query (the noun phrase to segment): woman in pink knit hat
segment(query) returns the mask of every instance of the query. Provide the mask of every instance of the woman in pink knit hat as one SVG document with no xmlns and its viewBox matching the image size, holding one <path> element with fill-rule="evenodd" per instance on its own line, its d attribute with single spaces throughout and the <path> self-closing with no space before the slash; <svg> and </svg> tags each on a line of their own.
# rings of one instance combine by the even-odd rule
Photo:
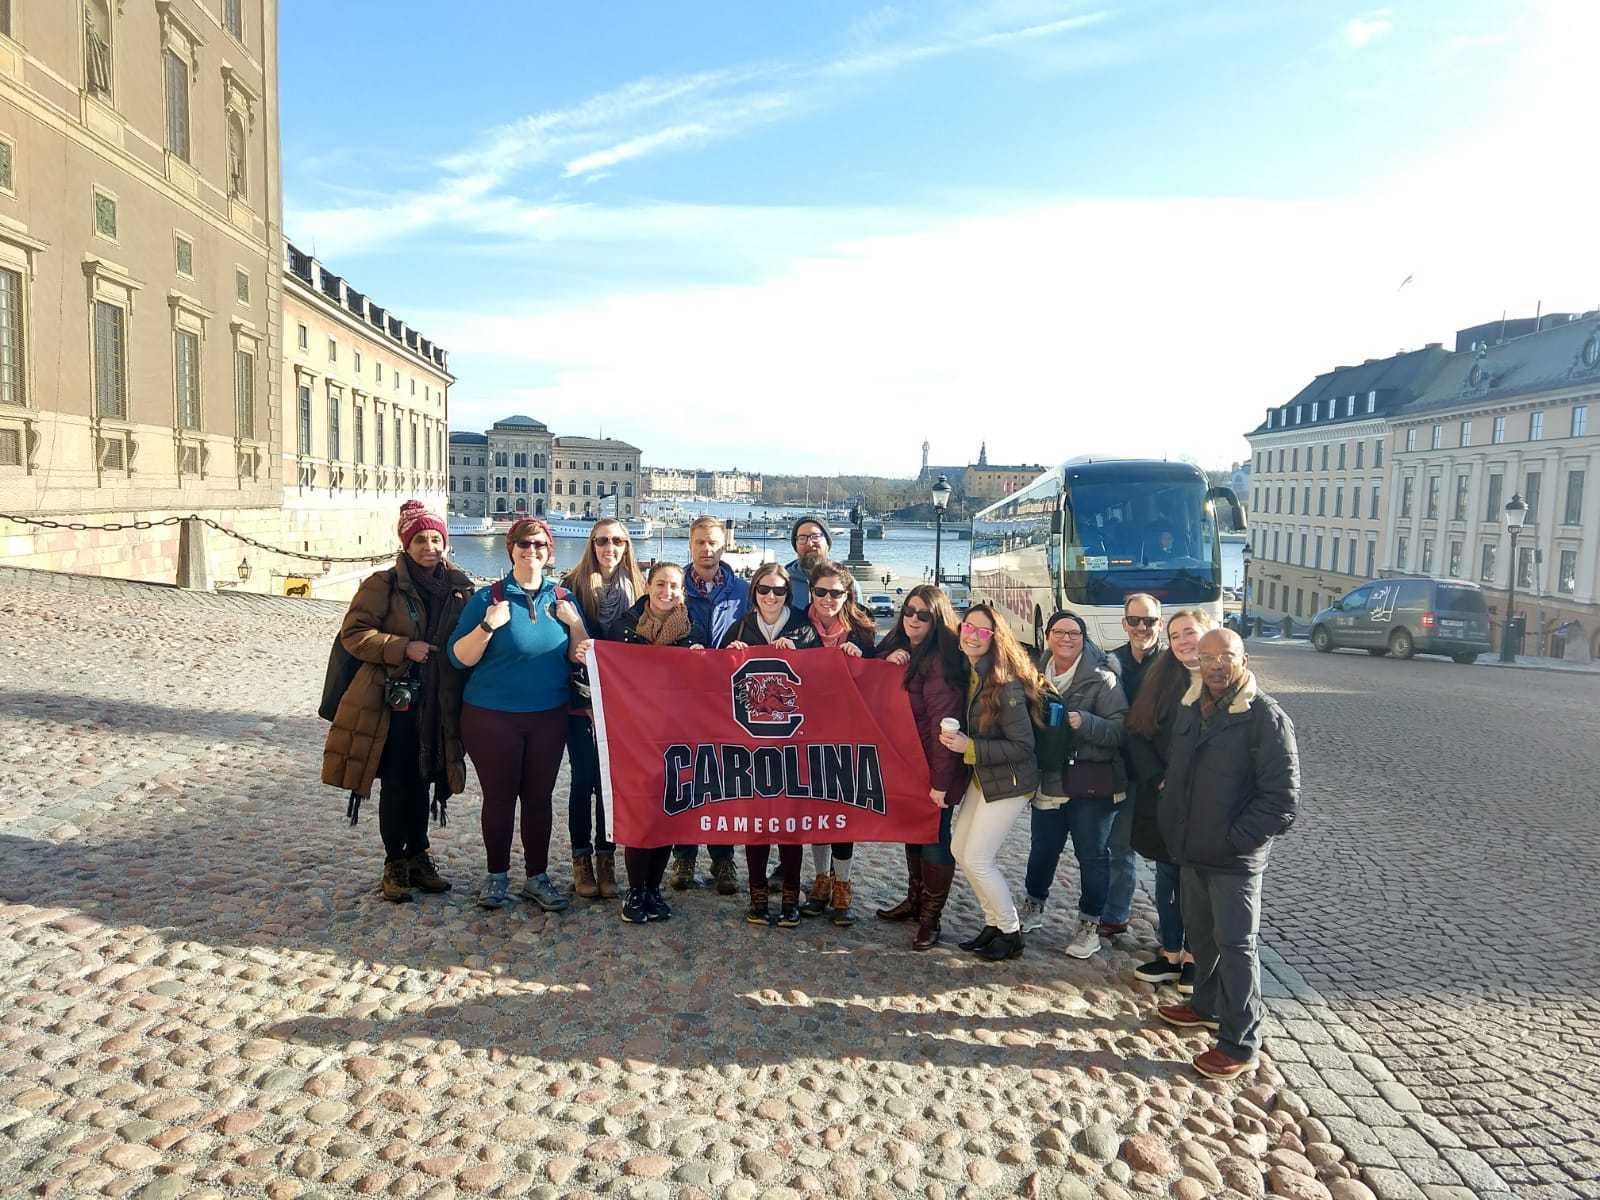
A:
<svg viewBox="0 0 1600 1200">
<path fill-rule="evenodd" d="M 389 901 L 411 901 L 415 889 L 436 893 L 450 889 L 431 860 L 428 828 L 431 800 L 442 821 L 447 797 L 465 790 L 465 758 L 460 729 L 462 678 L 446 659 L 442 648 L 473 591 L 470 578 L 446 560 L 447 529 L 443 519 L 414 498 L 401 507 L 397 531 L 401 548 L 394 565 L 370 576 L 360 587 L 345 616 L 339 637 L 344 648 L 362 664 L 343 694 L 325 744 L 322 781 L 351 791 L 353 813 L 376 779 L 380 783 L 379 824 L 386 856 L 380 891 Z"/>
</svg>

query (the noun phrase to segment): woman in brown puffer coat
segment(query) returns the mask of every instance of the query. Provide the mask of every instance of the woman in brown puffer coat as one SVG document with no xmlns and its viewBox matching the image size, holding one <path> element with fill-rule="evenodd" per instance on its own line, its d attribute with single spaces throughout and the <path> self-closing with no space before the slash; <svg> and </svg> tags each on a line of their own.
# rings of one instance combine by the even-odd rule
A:
<svg viewBox="0 0 1600 1200">
<path fill-rule="evenodd" d="M 429 854 L 428 826 L 431 789 L 443 815 L 444 799 L 465 789 L 465 764 L 460 722 L 463 675 L 452 667 L 442 649 L 474 587 L 469 577 L 445 559 L 447 532 L 444 521 L 413 499 L 402 507 L 398 530 L 402 548 L 394 567 L 373 574 L 362 584 L 345 615 L 339 637 L 344 648 L 362 663 L 342 697 L 325 743 L 322 782 L 353 792 L 352 806 L 370 793 L 374 779 L 380 780 L 379 825 L 387 856 L 380 888 L 385 898 L 395 902 L 412 900 L 413 888 L 440 893 L 451 887 L 438 873 Z"/>
</svg>

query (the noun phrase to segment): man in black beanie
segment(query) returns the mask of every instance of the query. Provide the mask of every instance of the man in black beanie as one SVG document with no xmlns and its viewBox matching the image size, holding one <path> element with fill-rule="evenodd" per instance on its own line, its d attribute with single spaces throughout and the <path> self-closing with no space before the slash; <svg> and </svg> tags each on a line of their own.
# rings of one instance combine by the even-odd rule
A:
<svg viewBox="0 0 1600 1200">
<path fill-rule="evenodd" d="M 826 521 L 813 515 L 806 515 L 797 520 L 791 528 L 791 543 L 797 557 L 786 566 L 790 579 L 791 592 L 790 605 L 803 612 L 810 604 L 809 589 L 811 570 L 828 559 L 831 549 L 831 536 Z"/>
</svg>

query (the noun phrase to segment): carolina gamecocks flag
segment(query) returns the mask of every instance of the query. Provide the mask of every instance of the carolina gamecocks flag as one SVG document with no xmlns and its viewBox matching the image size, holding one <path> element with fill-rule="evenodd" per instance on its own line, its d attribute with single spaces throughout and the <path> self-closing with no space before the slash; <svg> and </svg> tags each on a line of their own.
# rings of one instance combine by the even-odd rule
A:
<svg viewBox="0 0 1600 1200">
<path fill-rule="evenodd" d="M 898 665 L 858 659 L 834 650 L 784 651 L 768 647 L 714 651 L 595 642 L 590 649 L 589 675 L 610 839 L 640 849 L 677 844 L 888 842 L 923 844 L 938 840 L 939 811 L 929 800 L 929 772 Z"/>
</svg>

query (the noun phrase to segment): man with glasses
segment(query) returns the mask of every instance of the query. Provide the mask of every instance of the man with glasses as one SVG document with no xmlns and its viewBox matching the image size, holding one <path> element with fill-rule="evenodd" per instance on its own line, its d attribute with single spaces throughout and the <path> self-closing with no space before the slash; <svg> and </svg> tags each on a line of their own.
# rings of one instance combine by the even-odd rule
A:
<svg viewBox="0 0 1600 1200">
<path fill-rule="evenodd" d="M 1133 705 L 1145 674 L 1160 655 L 1159 632 L 1162 611 L 1160 601 L 1146 593 L 1135 593 L 1126 597 L 1122 625 L 1129 640 L 1111 653 L 1111 665 L 1118 673 L 1123 693 L 1129 706 Z M 1100 936 L 1113 939 L 1126 931 L 1136 884 L 1136 857 L 1131 845 L 1133 804 L 1119 804 L 1110 837 L 1111 875 L 1105 910 L 1099 928 Z"/>
<path fill-rule="evenodd" d="M 826 522 L 817 517 L 808 515 L 796 520 L 791 531 L 791 542 L 797 557 L 786 566 L 793 590 L 790 602 L 792 606 L 804 612 L 810 604 L 809 585 L 812 571 L 828 559 L 831 549 L 831 536 Z"/>
<path fill-rule="evenodd" d="M 721 560 L 726 547 L 726 528 L 718 518 L 702 515 L 690 526 L 690 561 L 684 571 L 684 594 L 690 620 L 706 629 L 712 646 L 720 645 L 726 634 L 744 614 L 749 604 L 749 585 Z M 719 895 L 735 895 L 739 890 L 732 845 L 713 845 L 709 847 L 713 878 Z M 697 845 L 674 846 L 670 885 L 676 890 L 686 890 L 694 885 Z"/>
<path fill-rule="evenodd" d="M 1273 839 L 1291 829 L 1297 814 L 1299 787 L 1297 747 L 1292 723 L 1276 702 L 1259 689 L 1240 638 L 1230 629 L 1212 629 L 1200 641 L 1199 677 L 1184 695 L 1175 716 L 1165 785 L 1157 809 L 1162 836 L 1181 872 L 1181 909 L 1196 965 L 1194 993 L 1187 1004 L 1158 1006 L 1159 1019 L 1177 1027 L 1217 1030 L 1217 1045 L 1193 1059 L 1195 1070 L 1211 1079 L 1232 1079 L 1257 1067 L 1264 1009 L 1260 989 L 1258 947 L 1262 881 Z"/>
</svg>

